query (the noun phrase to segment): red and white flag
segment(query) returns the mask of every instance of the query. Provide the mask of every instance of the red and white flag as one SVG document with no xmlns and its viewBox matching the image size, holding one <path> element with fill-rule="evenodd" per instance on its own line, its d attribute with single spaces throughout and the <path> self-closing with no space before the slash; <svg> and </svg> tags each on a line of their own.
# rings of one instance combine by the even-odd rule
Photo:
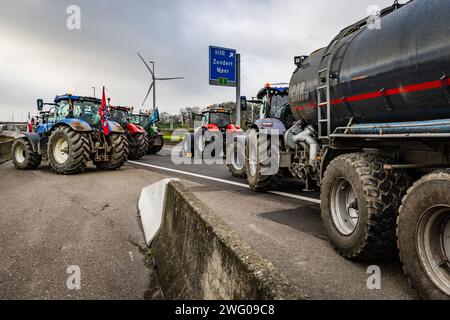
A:
<svg viewBox="0 0 450 320">
<path fill-rule="evenodd" d="M 99 112 L 101 119 L 102 130 L 105 136 L 108 136 L 110 133 L 110 127 L 108 119 L 109 119 L 109 114 L 107 109 L 107 105 L 105 91 L 105 87 L 103 87 L 102 98 L 101 106 L 100 107 Z"/>
<path fill-rule="evenodd" d="M 31 116 L 31 114 L 32 113 L 28 112 L 28 118 L 27 127 L 27 131 L 28 133 L 32 133 L 33 131 L 33 124 Z"/>
</svg>

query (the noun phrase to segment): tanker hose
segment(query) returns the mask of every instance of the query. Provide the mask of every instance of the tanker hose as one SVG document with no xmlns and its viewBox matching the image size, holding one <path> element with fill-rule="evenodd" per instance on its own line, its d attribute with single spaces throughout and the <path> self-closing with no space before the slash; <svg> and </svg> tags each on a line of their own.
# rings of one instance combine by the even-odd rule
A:
<svg viewBox="0 0 450 320">
<path fill-rule="evenodd" d="M 313 138 L 313 132 L 311 129 L 307 128 L 304 131 L 299 134 L 294 136 L 292 140 L 296 143 L 305 143 L 309 146 L 310 152 L 309 157 L 310 155 L 310 163 L 313 163 L 317 158 L 317 157 L 319 150 L 319 145 L 317 141 Z"/>
</svg>

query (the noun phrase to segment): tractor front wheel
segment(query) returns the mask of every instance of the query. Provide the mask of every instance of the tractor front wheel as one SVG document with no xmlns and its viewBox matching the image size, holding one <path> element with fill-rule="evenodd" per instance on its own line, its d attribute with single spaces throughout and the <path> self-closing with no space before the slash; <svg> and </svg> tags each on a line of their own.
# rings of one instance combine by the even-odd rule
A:
<svg viewBox="0 0 450 320">
<path fill-rule="evenodd" d="M 124 134 L 111 133 L 109 137 L 111 145 L 111 151 L 109 154 L 109 161 L 103 162 L 95 162 L 96 167 L 100 170 L 115 170 L 121 168 L 125 164 L 128 159 L 129 145 L 128 140 Z"/>
</svg>

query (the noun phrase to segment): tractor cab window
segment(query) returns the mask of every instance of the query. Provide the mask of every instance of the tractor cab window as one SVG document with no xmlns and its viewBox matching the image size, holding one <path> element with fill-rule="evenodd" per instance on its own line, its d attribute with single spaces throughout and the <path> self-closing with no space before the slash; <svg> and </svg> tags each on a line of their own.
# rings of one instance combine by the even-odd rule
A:
<svg viewBox="0 0 450 320">
<path fill-rule="evenodd" d="M 280 118 L 285 106 L 289 101 L 288 102 L 289 99 L 287 95 L 273 95 L 271 99 L 271 104 L 270 115 L 274 117 L 275 118 Z"/>
<path fill-rule="evenodd" d="M 224 128 L 228 126 L 231 122 L 231 115 L 228 113 L 210 113 L 209 118 L 209 123 L 214 124 L 215 124 L 220 128 Z"/>
<path fill-rule="evenodd" d="M 128 112 L 124 110 L 113 110 L 115 109 L 111 110 L 111 120 L 118 123 L 122 126 L 125 126 L 128 122 Z"/>
<path fill-rule="evenodd" d="M 63 100 L 58 103 L 57 113 L 56 114 L 57 120 L 62 120 L 68 118 L 76 118 L 81 119 L 85 121 L 89 124 L 94 126 L 99 124 L 101 119 L 99 113 L 100 104 L 92 102 L 87 102 L 73 101 L 73 107 L 72 111 L 68 100 Z"/>
</svg>

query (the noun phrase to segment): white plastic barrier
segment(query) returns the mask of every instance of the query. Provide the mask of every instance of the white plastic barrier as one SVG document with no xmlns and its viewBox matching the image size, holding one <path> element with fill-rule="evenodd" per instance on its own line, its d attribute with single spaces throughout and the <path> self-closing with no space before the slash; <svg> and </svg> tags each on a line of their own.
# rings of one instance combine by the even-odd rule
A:
<svg viewBox="0 0 450 320">
<path fill-rule="evenodd" d="M 170 179 L 165 179 L 147 187 L 142 190 L 138 205 L 146 241 L 147 245 L 150 245 L 157 235 L 161 227 L 165 200 L 168 183 L 172 181 L 178 181 L 178 179 L 168 178 Z"/>
</svg>

